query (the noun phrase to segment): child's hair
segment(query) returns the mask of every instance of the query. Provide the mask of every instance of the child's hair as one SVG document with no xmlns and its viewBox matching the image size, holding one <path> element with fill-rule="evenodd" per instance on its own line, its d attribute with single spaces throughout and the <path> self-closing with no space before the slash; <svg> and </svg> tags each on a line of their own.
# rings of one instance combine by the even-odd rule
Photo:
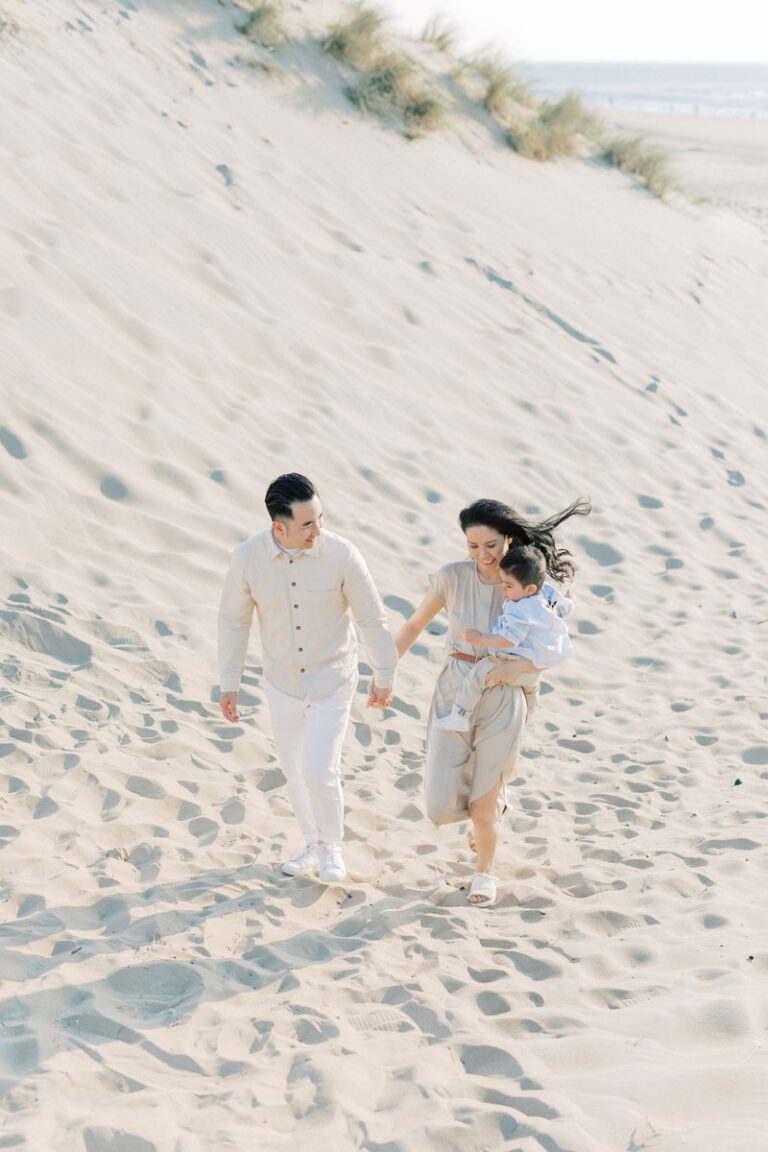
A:
<svg viewBox="0 0 768 1152">
<path fill-rule="evenodd" d="M 506 504 L 491 499 L 480 499 L 462 510 L 459 517 L 459 522 L 463 532 L 474 526 L 490 527 L 510 540 L 513 547 L 532 545 L 544 554 L 548 575 L 557 582 L 565 582 L 574 576 L 574 567 L 570 551 L 559 546 L 554 535 L 555 529 L 572 516 L 587 516 L 591 510 L 591 502 L 586 498 L 581 497 L 561 511 L 538 523 L 528 521 Z"/>
<path fill-rule="evenodd" d="M 545 556 L 540 550 L 530 545 L 520 547 L 510 548 L 504 555 L 500 562 L 500 568 L 509 575 L 515 577 L 523 587 L 533 584 L 536 588 L 536 592 L 540 592 L 547 573 L 547 568 Z"/>
</svg>

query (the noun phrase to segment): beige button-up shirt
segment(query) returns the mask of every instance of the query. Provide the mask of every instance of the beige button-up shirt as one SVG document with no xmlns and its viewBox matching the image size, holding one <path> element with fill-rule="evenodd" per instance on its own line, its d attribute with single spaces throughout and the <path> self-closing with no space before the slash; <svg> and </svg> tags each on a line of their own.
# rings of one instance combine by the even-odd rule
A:
<svg viewBox="0 0 768 1152">
<path fill-rule="evenodd" d="M 328 697 L 356 677 L 358 646 L 352 616 L 361 634 L 377 687 L 386 688 L 392 686 L 397 658 L 393 636 L 388 630 L 384 608 L 361 554 L 350 542 L 324 529 L 312 547 L 292 557 L 277 546 L 271 528 L 248 539 L 235 550 L 225 580 L 219 612 L 220 691 L 238 691 L 245 662 L 254 606 L 260 623 L 265 677 L 278 689 L 293 697 L 319 700 Z"/>
</svg>

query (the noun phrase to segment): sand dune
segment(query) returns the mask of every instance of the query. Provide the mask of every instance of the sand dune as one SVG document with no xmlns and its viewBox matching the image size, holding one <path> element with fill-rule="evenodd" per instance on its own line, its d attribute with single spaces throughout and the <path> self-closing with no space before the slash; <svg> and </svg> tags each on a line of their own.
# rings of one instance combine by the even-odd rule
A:
<svg viewBox="0 0 768 1152">
<path fill-rule="evenodd" d="M 764 325 L 768 266 L 762 218 L 731 203 L 658 202 L 621 174 L 576 161 L 536 166 L 500 148 L 481 123 L 458 116 L 440 133 L 412 143 L 348 106 L 341 77 L 311 44 L 267 74 L 251 67 L 235 9 L 212 2 L 42 5 L 3 0 L 19 30 L 0 39 L 2 417 L 0 431 L 0 514 L 4 540 L 0 838 L 4 860 L 0 1079 L 5 1102 L 0 1145 L 44 1152 L 201 1152 L 213 1149 L 516 1150 L 762 1152 L 766 1120 L 766 734 L 768 345 Z M 298 839 L 272 746 L 255 637 L 237 727 L 226 725 L 216 707 L 215 606 L 230 549 L 264 524 L 265 484 L 287 468 L 309 472 L 322 493 L 328 525 L 362 547 L 396 627 L 421 597 L 429 571 L 463 554 L 456 513 L 470 499 L 489 494 L 537 515 L 590 493 L 596 509 L 567 539 L 578 560 L 575 660 L 550 677 L 527 739 L 498 861 L 503 895 L 493 910 L 465 904 L 472 860 L 457 829 L 433 830 L 422 815 L 424 724 L 445 630 L 439 620 L 402 664 L 392 708 L 380 719 L 357 703 L 345 751 L 349 884 L 336 888 L 280 876 L 277 866 Z M 290 9 L 297 26 L 318 28 L 336 9 L 302 2 Z"/>
</svg>

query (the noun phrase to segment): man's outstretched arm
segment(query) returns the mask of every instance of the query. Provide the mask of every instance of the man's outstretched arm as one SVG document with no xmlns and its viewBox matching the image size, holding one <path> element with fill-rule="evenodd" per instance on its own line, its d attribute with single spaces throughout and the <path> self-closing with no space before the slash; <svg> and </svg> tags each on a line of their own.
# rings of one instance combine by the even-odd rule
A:
<svg viewBox="0 0 768 1152">
<path fill-rule="evenodd" d="M 238 721 L 237 702 L 241 676 L 245 663 L 254 604 L 246 577 L 244 557 L 238 548 L 233 555 L 226 575 L 218 612 L 218 634 L 220 681 L 220 708 L 225 718 L 232 723 Z"/>
<path fill-rule="evenodd" d="M 385 610 L 363 558 L 356 548 L 352 547 L 346 563 L 343 581 L 343 591 L 363 640 L 364 648 L 374 672 L 369 687 L 368 706 L 382 708 L 391 703 L 397 657 L 394 638 L 388 628 Z"/>
</svg>

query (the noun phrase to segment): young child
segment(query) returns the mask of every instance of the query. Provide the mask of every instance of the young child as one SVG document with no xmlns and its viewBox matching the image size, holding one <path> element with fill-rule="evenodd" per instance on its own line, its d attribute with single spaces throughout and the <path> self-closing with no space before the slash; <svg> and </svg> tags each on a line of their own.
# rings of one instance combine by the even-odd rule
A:
<svg viewBox="0 0 768 1152">
<path fill-rule="evenodd" d="M 531 545 L 509 549 L 500 562 L 505 604 L 498 621 L 489 634 L 472 629 L 466 629 L 466 641 L 471 644 L 491 648 L 507 657 L 528 659 L 538 668 L 553 667 L 565 661 L 573 652 L 567 629 L 559 614 L 568 615 L 573 609 L 573 601 L 563 596 L 551 584 L 545 584 L 546 564 L 544 555 Z M 471 715 L 480 701 L 488 673 L 494 665 L 484 658 L 467 674 L 457 693 L 451 714 L 435 720 L 436 726 L 455 731 L 470 731 Z"/>
</svg>

